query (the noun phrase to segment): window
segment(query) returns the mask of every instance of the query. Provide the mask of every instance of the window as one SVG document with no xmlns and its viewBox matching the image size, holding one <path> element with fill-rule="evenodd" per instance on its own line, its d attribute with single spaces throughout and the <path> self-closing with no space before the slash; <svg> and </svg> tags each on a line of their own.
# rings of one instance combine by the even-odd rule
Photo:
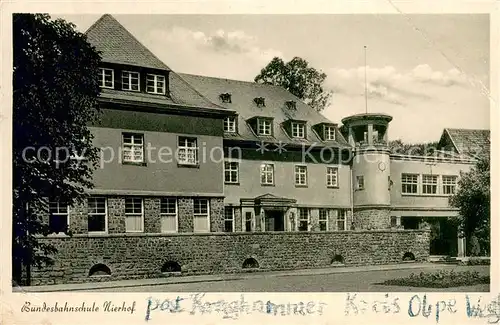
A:
<svg viewBox="0 0 500 325">
<path fill-rule="evenodd" d="M 436 175 L 423 175 L 422 182 L 422 193 L 425 194 L 437 194 L 437 184 L 438 176 Z"/>
<path fill-rule="evenodd" d="M 274 183 L 274 166 L 271 164 L 262 164 L 260 168 L 261 178 L 261 184 L 266 185 L 273 185 Z"/>
<path fill-rule="evenodd" d="M 245 217 L 245 224 L 244 228 L 245 232 L 251 232 L 252 230 L 252 212 L 246 212 Z"/>
<path fill-rule="evenodd" d="M 414 194 L 418 193 L 418 174 L 402 174 L 401 182 L 402 186 L 402 193 L 409 194 Z"/>
<path fill-rule="evenodd" d="M 99 72 L 100 86 L 103 88 L 109 88 L 113 89 L 114 87 L 114 70 L 112 69 L 100 68 Z"/>
<path fill-rule="evenodd" d="M 49 229 L 51 233 L 62 233 L 66 232 L 69 226 L 69 211 L 67 203 L 65 202 L 51 201 L 53 202 L 49 202 Z"/>
<path fill-rule="evenodd" d="M 141 90 L 140 89 L 139 82 L 140 84 L 139 74 L 138 72 L 124 71 L 122 71 L 122 90 L 137 91 Z"/>
<path fill-rule="evenodd" d="M 444 175 L 442 176 L 443 194 L 450 195 L 455 194 L 455 192 L 457 184 L 457 176 L 452 176 Z"/>
<path fill-rule="evenodd" d="M 291 125 L 292 133 L 292 137 L 297 138 L 304 138 L 305 136 L 305 125 L 302 123 L 292 122 Z"/>
<path fill-rule="evenodd" d="M 396 228 L 398 225 L 398 217 L 396 216 L 391 216 L 391 228 Z"/>
<path fill-rule="evenodd" d="M 236 121 L 235 117 L 226 117 L 224 120 L 224 132 L 236 133 Z"/>
<path fill-rule="evenodd" d="M 148 93 L 161 94 L 165 94 L 166 85 L 165 84 L 165 77 L 164 75 L 160 75 L 148 74 L 146 78 L 146 90 Z"/>
<path fill-rule="evenodd" d="M 125 226 L 126 232 L 143 232 L 143 202 L 142 198 L 125 198 Z"/>
<path fill-rule="evenodd" d="M 295 166 L 295 185 L 302 186 L 307 186 L 307 167 L 305 166 Z"/>
<path fill-rule="evenodd" d="M 362 176 L 356 176 L 356 186 L 357 190 L 364 190 L 365 185 L 364 182 L 364 176 L 360 175 Z"/>
<path fill-rule="evenodd" d="M 160 201 L 160 205 L 161 227 L 161 231 L 165 233 L 177 232 L 178 228 L 177 223 L 177 200 L 174 198 L 162 198 Z"/>
<path fill-rule="evenodd" d="M 229 103 L 233 102 L 231 100 L 231 94 L 229 93 L 223 93 L 219 95 L 220 100 L 221 98 L 222 103 Z"/>
<path fill-rule="evenodd" d="M 271 135 L 272 133 L 272 121 L 268 119 L 258 119 L 257 127 L 257 131 L 258 135 Z"/>
<path fill-rule="evenodd" d="M 179 137 L 178 146 L 178 164 L 195 165 L 198 163 L 198 159 L 197 155 L 198 151 L 197 142 L 196 138 Z"/>
<path fill-rule="evenodd" d="M 225 207 L 224 210 L 224 232 L 234 232 L 234 208 L 232 207 Z"/>
<path fill-rule="evenodd" d="M 292 110 L 296 110 L 296 102 L 294 101 L 287 101 L 285 102 L 288 109 Z"/>
<path fill-rule="evenodd" d="M 328 231 L 328 210 L 326 209 L 320 209 L 319 212 L 319 230 L 322 231 Z"/>
<path fill-rule="evenodd" d="M 87 202 L 88 204 L 87 208 L 88 212 L 88 232 L 107 232 L 107 217 L 106 198 L 98 197 L 90 197 Z"/>
<path fill-rule="evenodd" d="M 346 210 L 338 210 L 337 221 L 337 230 L 341 231 L 345 231 L 346 229 Z"/>
<path fill-rule="evenodd" d="M 299 219 L 298 230 L 301 231 L 308 231 L 309 221 L 309 209 L 305 208 L 300 208 L 299 211 Z"/>
<path fill-rule="evenodd" d="M 331 126 L 327 126 L 326 128 L 325 126 L 325 140 L 335 140 L 335 128 Z"/>
<path fill-rule="evenodd" d="M 144 162 L 144 142 L 143 135 L 139 134 L 132 134 L 124 133 L 123 136 L 123 161 L 125 162 L 140 163 Z"/>
<path fill-rule="evenodd" d="M 224 164 L 224 173 L 225 183 L 236 184 L 238 183 L 238 169 L 239 165 L 238 162 L 226 161 Z"/>
<path fill-rule="evenodd" d="M 210 232 L 209 223 L 209 204 L 208 199 L 194 199 L 194 219 L 193 226 L 194 232 Z"/>
<path fill-rule="evenodd" d="M 258 98 L 254 98 L 254 102 L 256 103 L 257 107 L 265 107 L 265 98 L 261 97 L 256 97 Z"/>
<path fill-rule="evenodd" d="M 338 187 L 338 168 L 334 167 L 327 167 L 326 170 L 326 183 L 327 187 Z"/>
</svg>

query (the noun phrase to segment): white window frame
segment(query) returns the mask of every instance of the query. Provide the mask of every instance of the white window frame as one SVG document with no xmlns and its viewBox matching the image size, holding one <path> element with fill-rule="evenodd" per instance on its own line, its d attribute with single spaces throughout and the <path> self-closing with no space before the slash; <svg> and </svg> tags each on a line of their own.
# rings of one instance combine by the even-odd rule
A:
<svg viewBox="0 0 500 325">
<path fill-rule="evenodd" d="M 347 211 L 344 209 L 339 209 L 338 211 L 337 209 L 336 227 L 337 231 L 346 231 L 347 229 Z M 339 229 L 339 222 L 342 222 L 343 224 L 343 229 Z"/>
<path fill-rule="evenodd" d="M 177 143 L 178 147 L 177 150 L 177 154 L 178 164 L 183 165 L 198 165 L 199 162 L 198 157 L 198 151 L 199 149 L 198 144 L 198 140 L 196 137 L 180 136 Z M 194 156 L 194 161 L 188 159 L 189 154 L 187 154 L 191 152 Z M 181 161 L 181 152 L 184 152 L 184 156 L 185 158 Z M 190 145 L 191 142 L 194 143 L 194 147 Z"/>
<path fill-rule="evenodd" d="M 298 186 L 307 186 L 308 184 L 308 173 L 307 166 L 305 165 L 295 165 L 294 170 L 295 185 Z"/>
<path fill-rule="evenodd" d="M 239 163 L 238 161 L 230 160 L 225 160 L 224 163 L 224 183 L 227 184 L 238 184 L 239 182 Z M 232 164 L 236 164 L 236 169 L 233 169 L 231 166 L 228 170 L 227 165 L 232 166 Z M 236 175 L 236 179 L 234 181 L 232 178 L 233 173 L 237 174 Z M 226 175 L 229 175 L 229 181 L 227 180 Z"/>
<path fill-rule="evenodd" d="M 339 168 L 336 166 L 327 166 L 326 169 L 326 186 L 329 188 L 337 188 L 339 187 L 338 176 L 339 172 L 338 174 Z M 333 169 L 334 173 L 329 172 Z M 335 180 L 335 182 L 332 181 Z"/>
<path fill-rule="evenodd" d="M 165 75 L 151 74 L 147 74 L 146 77 L 146 91 L 147 93 L 164 95 L 166 92 L 166 79 Z M 158 85 L 160 81 L 159 79 L 162 79 L 163 85 L 161 88 Z M 153 82 L 153 86 L 149 86 L 149 82 Z M 153 91 L 150 90 L 150 87 L 153 87 Z"/>
<path fill-rule="evenodd" d="M 336 132 L 335 127 L 331 126 L 326 126 L 325 129 L 325 140 L 332 141 L 336 140 Z"/>
<path fill-rule="evenodd" d="M 258 118 L 257 121 L 257 134 L 261 136 L 271 136 L 272 134 L 272 120 L 263 118 Z"/>
<path fill-rule="evenodd" d="M 442 195 L 452 195 L 457 192 L 456 191 L 458 182 L 458 176 L 456 175 L 442 175 L 441 178 Z M 444 189 L 450 189 L 451 187 L 452 191 L 446 190 Z M 449 181 L 453 180 L 452 181 L 452 182 Z"/>
<path fill-rule="evenodd" d="M 70 207 L 67 203 L 66 206 L 66 213 L 63 213 L 59 212 L 61 210 L 61 202 L 59 201 L 49 201 L 49 219 L 48 221 L 50 226 L 50 219 L 51 215 L 58 216 L 66 216 L 67 228 L 68 230 L 70 226 Z M 57 205 L 57 210 L 58 212 L 54 213 L 53 214 L 50 210 L 50 205 L 56 203 Z"/>
<path fill-rule="evenodd" d="M 261 185 L 274 185 L 275 183 L 275 171 L 274 164 L 268 163 L 262 163 L 259 170 L 260 174 L 259 173 L 260 181 Z M 265 180 L 263 183 L 263 176 L 264 174 L 267 175 L 271 175 L 271 182 L 268 182 L 268 178 L 266 175 Z M 264 168 L 271 167 L 271 170 L 269 171 Z"/>
<path fill-rule="evenodd" d="M 144 152 L 144 135 L 135 133 L 128 133 L 124 132 L 122 135 L 122 146 L 123 152 L 122 156 L 123 162 L 130 163 L 145 163 Z M 134 154 L 136 149 L 140 149 L 141 155 L 141 160 L 136 160 Z M 131 157 L 130 159 L 126 159 L 125 153 L 130 151 Z M 126 136 L 129 137 L 131 142 L 126 142 L 125 139 Z M 136 143 L 135 139 L 140 139 L 142 143 Z"/>
<path fill-rule="evenodd" d="M 310 222 L 311 216 L 311 212 L 309 208 L 298 208 L 298 214 L 297 231 L 299 231 L 306 232 L 310 230 L 311 223 Z M 300 230 L 300 225 L 301 221 L 307 221 L 307 229 L 305 230 Z M 302 211 L 306 211 L 307 213 L 307 219 L 303 219 L 302 212 Z"/>
<path fill-rule="evenodd" d="M 226 229 L 225 226 L 226 221 L 230 221 L 229 220 L 232 222 L 232 227 L 231 232 L 235 233 L 235 207 L 233 206 L 225 206 L 224 209 L 224 232 L 226 232 L 225 229 Z M 231 209 L 231 219 L 228 219 L 226 217 L 226 209 Z"/>
<path fill-rule="evenodd" d="M 104 213 L 105 227 L 104 231 L 90 231 L 92 230 L 87 229 L 88 233 L 96 234 L 103 233 L 108 233 L 108 201 L 106 197 L 96 196 L 92 196 L 87 199 L 87 213 L 88 215 L 87 219 L 89 216 L 100 216 L 103 214 L 101 213 L 90 212 L 89 209 L 89 200 L 94 199 L 104 199 Z M 88 221 L 87 223 L 87 228 L 88 228 Z"/>
<path fill-rule="evenodd" d="M 232 116 L 227 116 L 229 117 L 224 118 L 224 132 L 233 133 L 237 132 L 236 131 L 236 117 Z"/>
<path fill-rule="evenodd" d="M 161 227 L 161 232 L 164 233 L 177 233 L 178 231 L 178 202 L 177 198 L 173 197 L 164 197 L 160 198 L 160 213 L 161 223 L 163 226 L 163 222 L 162 222 L 164 217 L 170 217 L 174 215 L 175 219 L 175 229 L 173 230 L 166 230 Z M 174 200 L 175 204 L 175 215 L 172 213 L 168 213 L 162 212 L 162 208 L 161 210 L 163 200 Z"/>
<path fill-rule="evenodd" d="M 439 193 L 439 179 L 438 175 L 424 174 L 422 176 L 422 180 L 421 193 L 424 195 L 438 195 Z M 433 193 L 426 193 L 426 191 L 424 190 L 426 187 L 427 186 L 431 186 L 435 188 L 435 192 Z M 428 182 L 426 179 L 426 177 L 431 177 L 429 178 L 435 179 L 435 182 Z"/>
<path fill-rule="evenodd" d="M 357 175 L 356 178 L 356 189 L 359 190 L 364 190 L 365 188 L 365 186 L 364 175 Z M 359 181 L 362 180 L 361 182 Z"/>
<path fill-rule="evenodd" d="M 204 231 L 196 231 L 196 229 L 194 229 L 194 218 L 204 216 L 206 216 L 208 233 L 211 232 L 210 227 L 210 200 L 207 198 L 194 198 L 193 201 L 193 232 L 196 233 L 207 233 Z M 195 201 L 197 201 L 198 200 L 203 200 L 207 202 L 207 212 L 206 214 L 202 213 L 195 213 Z"/>
<path fill-rule="evenodd" d="M 325 208 L 320 208 L 318 211 L 318 230 L 321 231 L 329 231 L 329 218 L 330 210 Z M 326 229 L 325 230 L 321 230 L 321 223 L 324 222 L 326 227 L 325 227 Z M 326 219 L 322 219 L 322 212 L 324 212 Z"/>
<path fill-rule="evenodd" d="M 300 122 L 291 122 L 291 129 L 292 137 L 295 138 L 305 138 L 305 124 Z"/>
<path fill-rule="evenodd" d="M 123 70 L 122 73 L 122 90 L 138 92 L 140 91 L 140 73 L 136 71 L 131 71 Z M 133 86 L 132 80 L 134 80 L 137 79 L 137 89 L 133 89 L 132 84 Z M 124 84 L 125 86 L 124 80 L 128 80 L 127 81 L 129 87 L 125 88 Z M 136 75 L 136 77 L 133 76 Z"/>
<path fill-rule="evenodd" d="M 402 173 L 401 176 L 401 193 L 404 194 L 418 194 L 420 186 L 419 185 L 420 176 L 419 174 L 409 173 Z M 407 186 L 415 187 L 415 192 L 410 192 L 404 190 L 409 187 Z M 412 180 L 408 182 L 408 178 L 412 178 Z M 416 178 L 416 183 L 414 180 L 415 176 Z"/>
<path fill-rule="evenodd" d="M 126 209 L 127 199 L 133 199 L 131 200 L 137 199 L 135 200 L 140 200 L 141 204 L 141 213 L 139 214 L 137 213 L 129 213 L 125 212 L 125 219 L 126 218 L 129 216 L 139 216 L 140 214 L 141 219 L 141 230 L 127 230 L 126 227 L 126 222 L 125 225 L 125 232 L 130 233 L 139 233 L 144 232 L 144 199 L 140 197 L 130 197 L 126 198 L 125 199 L 125 210 L 126 212 Z"/>
<path fill-rule="evenodd" d="M 99 68 L 100 86 L 101 88 L 114 89 L 115 82 L 114 77 L 114 69 L 106 68 Z M 107 86 L 106 83 L 106 72 L 108 72 L 111 71 L 111 86 Z"/>
</svg>

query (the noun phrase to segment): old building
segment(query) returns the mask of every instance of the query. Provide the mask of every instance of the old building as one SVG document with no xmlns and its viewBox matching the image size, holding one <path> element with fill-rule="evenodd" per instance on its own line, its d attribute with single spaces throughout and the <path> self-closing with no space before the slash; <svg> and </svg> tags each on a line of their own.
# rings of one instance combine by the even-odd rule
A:
<svg viewBox="0 0 500 325">
<path fill-rule="evenodd" d="M 475 159 L 466 155 L 463 134 L 468 131 L 446 129 L 440 143 L 439 156 L 411 156 L 392 153 L 388 145 L 388 134 L 391 117 L 383 114 L 363 114 L 346 117 L 342 121 L 347 131 L 346 137 L 340 132 L 338 124 L 329 120 L 287 91 L 279 87 L 248 82 L 176 73 L 149 51 L 110 15 L 104 15 L 86 32 L 88 39 L 102 54 L 103 63 L 99 75 L 102 91 L 99 101 L 103 112 L 100 124 L 89 126 L 95 137 L 94 144 L 101 149 L 101 164 L 94 174 L 95 187 L 85 205 L 69 207 L 62 202 L 52 202 L 47 220 L 55 233 L 45 238 L 59 249 L 54 267 L 33 273 L 34 283 L 82 282 L 95 280 L 160 276 L 171 271 L 190 273 L 235 272 L 248 268 L 273 269 L 320 267 L 339 264 L 352 265 L 396 263 L 404 259 L 427 260 L 430 255 L 463 256 L 464 246 L 448 217 L 456 216 L 456 211 L 448 206 L 448 197 L 455 191 L 460 171 L 468 171 Z M 67 226 L 75 234 L 71 237 L 66 236 L 63 231 Z"/>
</svg>

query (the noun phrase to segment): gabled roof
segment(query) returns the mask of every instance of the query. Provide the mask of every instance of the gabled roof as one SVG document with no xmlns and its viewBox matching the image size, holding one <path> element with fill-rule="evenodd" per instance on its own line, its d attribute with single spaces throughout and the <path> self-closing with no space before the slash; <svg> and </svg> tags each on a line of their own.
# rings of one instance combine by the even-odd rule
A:
<svg viewBox="0 0 500 325">
<path fill-rule="evenodd" d="M 479 154 L 490 154 L 490 130 L 480 129 L 463 129 L 445 128 L 438 144 L 438 149 L 452 150 L 460 155 L 471 156 L 475 156 Z"/>
<path fill-rule="evenodd" d="M 207 98 L 218 105 L 238 112 L 238 135 L 225 134 L 225 138 L 234 139 L 273 142 L 279 142 L 301 144 L 316 144 L 321 143 L 325 145 L 343 147 L 350 147 L 337 129 L 336 141 L 322 141 L 311 126 L 321 123 L 335 124 L 320 113 L 283 88 L 278 86 L 257 83 L 181 73 L 180 76 Z M 247 122 L 250 119 L 257 116 L 273 118 L 273 127 L 274 133 L 272 137 L 262 137 L 255 134 Z M 292 139 L 283 128 L 283 121 L 296 120 L 307 121 L 306 134 L 306 139 Z M 219 96 L 227 93 L 231 94 L 231 103 L 223 103 Z M 254 99 L 262 96 L 265 100 L 265 107 L 256 106 Z M 295 101 L 296 109 L 287 108 L 286 101 Z"/>
<path fill-rule="evenodd" d="M 213 103 L 203 96 L 185 81 L 181 78 L 142 44 L 111 15 L 105 14 L 90 27 L 86 33 L 88 42 L 101 52 L 102 62 L 135 66 L 143 68 L 147 68 L 160 69 L 168 72 L 169 96 L 165 96 L 150 94 L 139 92 L 132 92 L 109 89 L 102 89 L 101 93 L 101 97 L 108 100 L 130 101 L 148 104 L 169 105 L 174 104 L 195 107 L 199 107 L 224 110 L 224 108 Z"/>
<path fill-rule="evenodd" d="M 111 15 L 105 14 L 92 25 L 85 33 L 89 42 L 101 52 L 101 57 L 103 62 L 132 65 L 134 66 L 152 68 L 164 70 L 172 70 L 166 65 L 141 43 Z"/>
</svg>

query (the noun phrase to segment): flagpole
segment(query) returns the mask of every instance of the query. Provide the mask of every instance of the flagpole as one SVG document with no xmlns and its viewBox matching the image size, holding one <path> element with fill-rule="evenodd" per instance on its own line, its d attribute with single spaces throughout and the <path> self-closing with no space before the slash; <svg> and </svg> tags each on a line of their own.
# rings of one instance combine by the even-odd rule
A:
<svg viewBox="0 0 500 325">
<path fill-rule="evenodd" d="M 367 47 L 365 44 L 364 49 L 364 66 L 365 86 L 365 113 L 368 113 L 368 109 L 367 92 L 367 61 L 366 57 L 367 53 Z"/>
</svg>

